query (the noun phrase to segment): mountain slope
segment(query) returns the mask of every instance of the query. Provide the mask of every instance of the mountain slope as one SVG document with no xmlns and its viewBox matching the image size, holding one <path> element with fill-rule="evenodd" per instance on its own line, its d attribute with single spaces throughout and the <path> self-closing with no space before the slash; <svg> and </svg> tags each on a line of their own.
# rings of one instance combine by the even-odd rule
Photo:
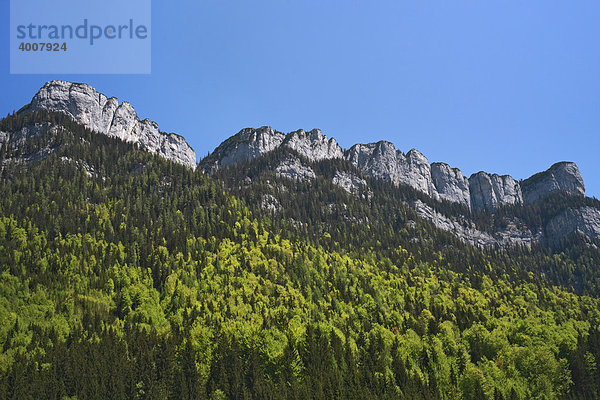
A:
<svg viewBox="0 0 600 400">
<path fill-rule="evenodd" d="M 279 146 L 258 157 L 217 170 L 210 176 L 146 151 L 135 144 L 92 131 L 63 112 L 36 111 L 17 114 L 0 121 L 0 131 L 5 132 L 0 159 L 0 398 L 64 398 L 291 399 L 463 399 L 598 398 L 600 379 L 596 360 L 600 359 L 600 252 L 588 238 L 575 234 L 553 249 L 540 246 L 489 249 L 471 246 L 419 216 L 411 202 L 417 202 L 488 233 L 517 218 L 535 229 L 570 208 L 597 207 L 593 199 L 558 191 L 530 204 L 500 206 L 493 212 L 472 210 L 460 203 L 436 200 L 412 187 L 369 177 L 344 157 L 307 158 L 300 152 L 317 148 L 323 154 L 339 154 L 330 139 L 322 140 L 315 134 L 297 134 L 301 140 L 319 139 L 314 145 Z"/>
<path fill-rule="evenodd" d="M 465 242 L 481 246 L 499 246 L 530 245 L 534 243 L 556 246 L 564 239 L 574 233 L 581 233 L 593 240 L 600 238 L 600 210 L 591 203 L 586 203 L 586 208 L 565 206 L 564 212 L 554 221 L 547 221 L 544 226 L 531 226 L 515 216 L 507 216 L 507 223 L 492 230 L 476 226 L 472 213 L 496 213 L 499 208 L 533 204 L 554 193 L 563 193 L 576 197 L 585 195 L 584 183 L 576 164 L 568 162 L 556 163 L 549 169 L 522 182 L 515 181 L 512 177 L 479 172 L 466 179 L 460 170 L 443 163 L 429 163 L 426 157 L 414 149 L 404 154 L 387 141 L 367 144 L 357 144 L 344 151 L 333 138 L 329 139 L 316 129 L 309 132 L 300 130 L 285 134 L 267 127 L 256 129 L 244 129 L 221 144 L 212 154 L 201 161 L 200 167 L 204 172 L 214 173 L 243 161 L 247 162 L 279 148 L 291 149 L 310 162 L 339 159 L 346 160 L 357 168 L 359 174 L 331 177 L 339 182 L 350 182 L 369 177 L 383 180 L 397 187 L 410 187 L 425 194 L 434 201 L 455 203 L 471 210 L 458 216 L 441 213 L 439 209 L 411 197 L 408 202 L 422 217 L 432 222 L 439 228 L 452 232 Z M 144 149 L 192 168 L 196 167 L 196 155 L 181 136 L 161 133 L 156 124 L 148 120 L 140 121 L 130 103 L 119 104 L 118 100 L 104 96 L 88 85 L 52 80 L 46 84 L 20 112 L 25 113 L 37 110 L 59 111 L 94 131 L 137 144 Z M 312 180 L 314 173 L 297 160 L 291 159 L 273 167 L 291 177 L 296 176 Z M 36 132 L 22 132 L 10 139 L 5 132 L 0 132 L 0 140 L 16 142 Z M 31 157 L 44 157 L 43 153 Z"/>
</svg>

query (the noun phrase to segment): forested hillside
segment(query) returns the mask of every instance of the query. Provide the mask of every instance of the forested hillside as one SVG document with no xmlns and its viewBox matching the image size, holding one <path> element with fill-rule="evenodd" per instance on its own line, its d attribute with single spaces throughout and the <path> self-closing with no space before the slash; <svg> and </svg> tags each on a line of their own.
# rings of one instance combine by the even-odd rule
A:
<svg viewBox="0 0 600 400">
<path fill-rule="evenodd" d="M 91 132 L 62 114 L 39 111 L 10 116 L 0 122 L 0 130 L 13 135 L 0 148 L 0 399 L 100 399 L 522 399 L 597 398 L 600 394 L 600 318 L 599 253 L 594 243 L 575 236 L 556 248 L 477 249 L 421 220 L 403 201 L 417 194 L 372 182 L 373 191 L 355 195 L 318 178 L 312 183 L 284 180 L 268 174 L 259 164 L 269 165 L 268 157 L 210 176 L 140 150 L 134 145 Z M 552 211 L 552 204 L 595 201 L 557 196 L 521 212 L 533 224 Z M 276 196 L 281 208 L 276 214 L 260 206 L 264 194 Z M 476 216 L 482 227 L 502 223 L 501 212 L 493 217 L 482 212 Z M 334 161 L 317 164 L 322 176 L 332 168 L 350 168 Z M 466 212 L 457 205 L 432 204 L 459 214 Z M 252 185 L 245 185 L 244 176 L 251 177 Z"/>
</svg>

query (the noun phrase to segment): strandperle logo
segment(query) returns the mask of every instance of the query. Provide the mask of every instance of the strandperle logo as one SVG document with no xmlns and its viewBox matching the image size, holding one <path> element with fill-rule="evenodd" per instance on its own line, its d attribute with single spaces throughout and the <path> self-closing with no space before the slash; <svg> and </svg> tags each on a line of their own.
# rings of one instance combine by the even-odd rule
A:
<svg viewBox="0 0 600 400">
<path fill-rule="evenodd" d="M 14 74 L 65 73 L 106 74 L 146 74 L 151 72 L 151 7 L 150 0 L 104 0 L 100 1 L 62 0 L 58 2 L 43 0 L 11 0 L 10 25 L 10 72 Z"/>
<path fill-rule="evenodd" d="M 88 19 L 84 19 L 82 23 L 76 26 L 70 25 L 56 25 L 46 24 L 42 25 L 30 23 L 29 25 L 19 25 L 16 27 L 17 33 L 17 39 L 30 40 L 71 40 L 75 39 L 88 40 L 90 45 L 102 39 L 110 40 L 119 39 L 138 39 L 142 40 L 148 38 L 148 27 L 143 24 L 136 24 L 133 19 L 129 19 L 126 24 L 116 24 L 102 25 L 90 24 Z"/>
</svg>

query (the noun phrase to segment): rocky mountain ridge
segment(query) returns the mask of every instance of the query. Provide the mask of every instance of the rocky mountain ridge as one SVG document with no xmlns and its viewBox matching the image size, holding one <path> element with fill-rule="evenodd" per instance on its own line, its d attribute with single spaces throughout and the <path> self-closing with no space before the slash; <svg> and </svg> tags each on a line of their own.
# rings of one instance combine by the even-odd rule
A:
<svg viewBox="0 0 600 400">
<path fill-rule="evenodd" d="M 481 171 L 466 178 L 458 168 L 453 168 L 444 163 L 430 163 L 422 153 L 413 149 L 404 154 L 391 143 L 386 141 L 364 144 L 356 144 L 346 150 L 342 149 L 333 138 L 329 139 L 319 130 L 315 129 L 308 132 L 300 130 L 285 134 L 270 127 L 262 127 L 257 129 L 247 128 L 225 141 L 208 157 L 201 161 L 201 168 L 210 173 L 242 161 L 249 161 L 281 146 L 291 148 L 307 159 L 313 161 L 342 158 L 350 162 L 366 176 L 388 181 L 395 185 L 407 185 L 435 199 L 460 204 L 470 209 L 493 211 L 500 206 L 518 204 L 530 204 L 551 193 L 559 191 L 574 195 L 585 196 L 585 186 L 577 165 L 571 162 L 558 162 L 547 170 L 521 182 L 508 175 L 491 174 Z M 293 170 L 288 169 L 287 175 L 293 175 Z"/>
<path fill-rule="evenodd" d="M 466 178 L 460 170 L 443 163 L 430 163 L 424 155 L 414 149 L 404 153 L 387 141 L 364 144 L 356 144 L 345 150 L 332 138 L 327 138 L 318 128 L 310 131 L 298 130 L 285 134 L 267 126 L 256 129 L 247 128 L 223 142 L 212 154 L 201 161 L 201 169 L 211 173 L 241 161 L 249 161 L 279 147 L 291 148 L 311 162 L 329 159 L 346 159 L 366 176 L 388 181 L 395 185 L 407 185 L 437 200 L 461 204 L 469 209 L 494 211 L 498 207 L 505 205 L 532 203 L 552 192 L 560 191 L 571 194 L 585 196 L 585 188 L 582 177 L 576 164 L 568 162 L 557 163 L 547 170 L 521 182 L 507 175 L 500 176 L 481 171 Z M 20 112 L 43 110 L 63 112 L 91 130 L 130 142 L 139 143 L 140 148 L 196 169 L 196 154 L 181 135 L 161 133 L 156 123 L 146 119 L 140 120 L 132 106 L 127 102 L 120 103 L 115 97 L 109 98 L 88 85 L 63 81 L 51 81 L 46 83 Z M 295 168 L 286 168 L 286 176 L 293 176 Z M 306 167 L 298 173 L 306 178 Z"/>
<path fill-rule="evenodd" d="M 404 153 L 387 141 L 354 145 L 345 150 L 332 138 L 328 138 L 318 128 L 309 131 L 297 130 L 286 134 L 265 125 L 259 129 L 247 128 L 226 140 L 198 164 L 202 171 L 212 174 L 238 163 L 247 162 L 277 149 L 289 149 L 293 151 L 271 167 L 277 176 L 292 180 L 307 181 L 317 179 L 319 175 L 317 163 L 324 160 L 341 160 L 351 169 L 335 171 L 328 177 L 331 183 L 343 189 L 348 193 L 369 202 L 373 193 L 366 179 L 373 178 L 385 181 L 397 187 L 408 186 L 438 202 L 462 206 L 460 216 L 440 213 L 440 209 L 416 200 L 407 200 L 407 204 L 422 218 L 431 222 L 438 228 L 451 232 L 465 242 L 480 246 L 530 245 L 539 241 L 551 245 L 574 233 L 580 233 L 591 238 L 600 239 L 600 207 L 576 206 L 562 210 L 543 226 L 528 227 L 518 218 L 510 218 L 507 224 L 492 231 L 478 228 L 468 216 L 473 212 L 493 213 L 504 206 L 525 206 L 537 203 L 553 193 L 561 193 L 579 198 L 585 198 L 585 186 L 577 164 L 570 162 L 559 162 L 523 181 L 518 181 L 508 175 L 491 174 L 481 171 L 466 178 L 459 169 L 440 162 L 430 163 L 422 153 L 414 149 Z M 121 103 L 115 98 L 108 98 L 88 85 L 61 81 L 52 81 L 45 84 L 33 98 L 30 104 L 22 108 L 19 113 L 41 110 L 64 113 L 80 124 L 96 132 L 138 144 L 142 149 L 196 169 L 196 154 L 181 135 L 161 133 L 157 124 L 147 119 L 140 120 L 132 106 L 126 102 Z M 16 132 L 0 132 L 0 143 L 10 142 L 18 146 L 29 138 L 41 135 L 53 126 L 27 126 Z M 30 160 L 43 159 L 54 150 L 45 148 L 28 155 Z M 271 199 L 268 203 L 272 206 L 275 202 Z"/>
<path fill-rule="evenodd" d="M 200 161 L 200 166 L 206 173 L 212 173 L 240 162 L 250 161 L 279 147 L 291 148 L 310 161 L 317 161 L 344 157 L 343 151 L 334 139 L 328 139 L 318 128 L 310 131 L 299 130 L 288 133 L 287 135 L 268 126 L 258 128 L 246 128 L 224 141 L 208 156 Z"/>
<path fill-rule="evenodd" d="M 364 144 L 356 144 L 346 150 L 342 149 L 333 138 L 328 139 L 320 130 L 305 131 L 301 130 L 285 134 L 270 127 L 262 127 L 257 129 L 247 128 L 223 142 L 213 153 L 200 162 L 200 168 L 206 172 L 213 173 L 239 162 L 248 162 L 278 148 L 291 148 L 301 157 L 287 157 L 274 168 L 277 175 L 288 179 L 302 181 L 317 179 L 314 169 L 309 164 L 322 160 L 343 159 L 353 165 L 365 178 L 370 177 L 389 182 L 396 186 L 406 185 L 436 200 L 461 205 L 465 208 L 464 216 L 446 215 L 419 200 L 409 201 L 408 205 L 422 218 L 431 222 L 438 228 L 452 233 L 466 243 L 482 247 L 501 247 L 542 243 L 553 246 L 573 233 L 581 233 L 591 238 L 600 239 L 600 209 L 592 207 L 567 208 L 553 217 L 543 226 L 531 227 L 517 217 L 509 217 L 504 226 L 483 230 L 470 220 L 469 213 L 481 211 L 491 213 L 504 206 L 526 206 L 538 202 L 551 194 L 559 192 L 564 194 L 584 198 L 585 186 L 577 165 L 571 162 L 560 162 L 553 165 L 547 170 L 520 182 L 508 175 L 492 174 L 480 171 L 467 178 L 459 169 L 440 162 L 430 163 L 424 155 L 415 149 L 403 153 L 388 141 Z M 357 194 L 360 187 L 369 187 L 363 178 L 344 171 L 337 171 L 330 178 L 333 184 L 341 187 L 351 194 Z"/>
<path fill-rule="evenodd" d="M 43 110 L 65 113 L 79 123 L 92 130 L 112 137 L 116 137 L 128 142 L 138 143 L 141 149 L 148 151 L 195 169 L 196 165 L 196 154 L 183 137 L 173 133 L 165 133 L 160 131 L 157 123 L 148 119 L 140 120 L 132 105 L 127 102 L 119 103 L 118 99 L 106 96 L 87 84 L 77 83 L 55 80 L 46 83 L 33 98 L 30 104 L 22 108 L 19 112 Z"/>
</svg>

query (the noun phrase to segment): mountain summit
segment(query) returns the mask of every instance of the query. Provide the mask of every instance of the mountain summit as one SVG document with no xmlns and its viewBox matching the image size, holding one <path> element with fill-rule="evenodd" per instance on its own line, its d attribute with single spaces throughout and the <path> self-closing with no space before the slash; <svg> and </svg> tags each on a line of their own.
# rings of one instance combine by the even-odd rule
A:
<svg viewBox="0 0 600 400">
<path fill-rule="evenodd" d="M 558 162 L 548 169 L 520 182 L 509 175 L 499 175 L 480 171 L 467 178 L 459 169 L 440 162 L 431 163 L 416 148 L 404 153 L 387 141 L 354 145 L 344 151 L 333 138 L 328 138 L 319 130 L 298 130 L 286 134 L 265 125 L 259 129 L 247 128 L 226 140 L 211 154 L 199 162 L 199 168 L 219 179 L 231 177 L 231 189 L 240 188 L 239 182 L 245 182 L 246 192 L 254 191 L 247 183 L 252 180 L 262 181 L 268 187 L 272 187 L 272 174 L 291 182 L 262 196 L 262 207 L 274 212 L 287 208 L 280 205 L 287 193 L 293 192 L 296 182 L 314 181 L 318 187 L 319 171 L 329 171 L 320 177 L 352 194 L 362 193 L 364 201 L 371 198 L 375 189 L 374 180 L 380 180 L 404 196 L 404 203 L 410 206 L 418 216 L 433 223 L 437 228 L 450 232 L 466 243 L 483 247 L 526 245 L 541 243 L 553 246 L 575 233 L 581 233 L 591 239 L 600 239 L 600 208 L 593 205 L 592 199 L 585 198 L 585 186 L 579 169 L 574 162 Z M 244 167 L 255 159 L 262 159 L 250 172 Z M 560 206 L 553 205 L 551 198 L 557 196 L 570 200 L 559 200 Z M 392 207 L 388 212 L 392 215 L 396 212 Z M 347 214 L 349 220 L 357 217 Z M 328 204 L 329 209 L 338 205 Z"/>
<path fill-rule="evenodd" d="M 138 143 L 142 149 L 159 155 L 192 168 L 196 168 L 196 154 L 183 137 L 173 133 L 165 133 L 160 131 L 157 123 L 148 119 L 140 120 L 132 105 L 126 101 L 119 104 L 119 100 L 113 97 L 109 98 L 92 87 L 86 84 L 55 80 L 46 83 L 33 98 L 30 104 L 24 107 L 20 112 L 43 110 L 62 112 L 72 117 L 75 121 L 96 132 L 121 139 L 128 142 Z"/>
<path fill-rule="evenodd" d="M 494 211 L 498 207 L 505 205 L 532 203 L 549 194 L 557 191 L 575 195 L 585 196 L 585 187 L 577 165 L 571 162 L 559 162 L 546 171 L 520 182 L 507 175 L 501 176 L 480 171 L 467 179 L 460 170 L 443 163 L 430 163 L 424 155 L 413 149 L 404 154 L 388 141 L 364 144 L 356 144 L 344 151 L 333 138 L 328 138 L 318 129 L 307 131 L 299 130 L 285 134 L 267 126 L 257 129 L 247 128 L 226 140 L 209 156 L 201 161 L 201 167 L 204 171 L 212 173 L 242 161 L 249 161 L 277 148 L 284 147 L 294 150 L 301 156 L 311 161 L 334 159 L 346 159 L 366 176 L 384 180 L 396 185 L 407 185 L 435 199 L 460 204 L 470 209 Z M 129 142 L 138 143 L 142 149 L 190 167 L 196 169 L 196 154 L 183 137 L 173 133 L 161 132 L 157 124 L 149 119 L 140 120 L 131 104 L 103 94 L 86 84 L 55 80 L 46 83 L 33 98 L 30 104 L 22 108 L 20 112 L 44 110 L 66 113 L 77 122 L 94 131 Z"/>
<path fill-rule="evenodd" d="M 366 176 L 387 181 L 397 186 L 404 185 L 409 186 L 435 199 L 460 204 L 470 209 L 493 211 L 497 208 L 506 205 L 531 204 L 551 193 L 562 192 L 572 195 L 585 196 L 585 188 L 582 176 L 576 164 L 572 162 L 558 162 L 546 171 L 535 175 L 521 183 L 508 175 L 491 174 L 481 171 L 466 178 L 459 169 L 451 167 L 444 163 L 429 163 L 428 159 L 415 148 L 404 154 L 388 141 L 364 144 L 356 144 L 344 151 L 333 138 L 329 139 L 318 129 L 309 131 L 299 130 L 285 134 L 266 126 L 257 129 L 247 128 L 223 142 L 212 154 L 201 161 L 200 166 L 205 171 L 211 173 L 243 161 L 250 161 L 280 147 L 294 150 L 301 156 L 311 161 L 334 159 L 343 159 L 349 162 Z"/>
<path fill-rule="evenodd" d="M 600 206 L 592 199 L 586 198 L 584 182 L 577 165 L 572 162 L 558 162 L 545 171 L 519 182 L 509 175 L 498 175 L 480 171 L 467 178 L 460 170 L 441 162 L 430 163 L 424 154 L 413 148 L 404 154 L 388 141 L 354 145 L 344 150 L 334 138 L 328 138 L 320 129 L 298 130 L 286 134 L 267 126 L 257 128 L 246 128 L 226 140 L 198 164 L 200 170 L 226 182 L 225 175 L 230 176 L 229 188 L 236 191 L 242 181 L 250 193 L 255 190 L 247 182 L 262 176 L 265 188 L 274 188 L 270 180 L 284 178 L 290 186 L 261 194 L 260 204 L 273 211 L 283 210 L 281 193 L 294 193 L 301 190 L 296 183 L 317 182 L 321 179 L 361 198 L 362 206 L 371 207 L 371 201 L 380 195 L 379 201 L 384 201 L 390 193 L 401 196 L 404 206 L 409 206 L 419 217 L 432 223 L 435 227 L 450 232 L 466 243 L 483 247 L 543 244 L 554 246 L 569 236 L 579 233 L 593 240 L 600 239 Z M 63 114 L 94 132 L 137 144 L 139 148 L 196 170 L 196 154 L 182 136 L 160 132 L 157 124 L 147 119 L 140 120 L 131 104 L 103 95 L 87 84 L 51 80 L 41 88 L 28 105 L 18 111 L 19 117 L 38 110 Z M 20 147 L 26 140 L 41 136 L 46 128 L 25 123 L 18 131 L 0 132 L 0 142 Z M 48 147 L 36 149 L 25 157 L 17 152 L 13 156 L 25 161 L 43 159 L 56 150 Z M 251 175 L 246 167 L 256 159 L 262 159 Z M 398 205 L 383 205 L 390 215 L 397 213 Z M 319 205 L 327 212 L 341 204 L 330 203 Z M 347 214 L 348 221 L 362 219 Z M 317 189 L 313 191 L 311 200 L 318 196 Z M 385 194 L 376 181 L 382 181 Z M 254 192 L 251 202 L 257 200 Z M 563 199 L 552 202 L 557 196 Z"/>
</svg>

